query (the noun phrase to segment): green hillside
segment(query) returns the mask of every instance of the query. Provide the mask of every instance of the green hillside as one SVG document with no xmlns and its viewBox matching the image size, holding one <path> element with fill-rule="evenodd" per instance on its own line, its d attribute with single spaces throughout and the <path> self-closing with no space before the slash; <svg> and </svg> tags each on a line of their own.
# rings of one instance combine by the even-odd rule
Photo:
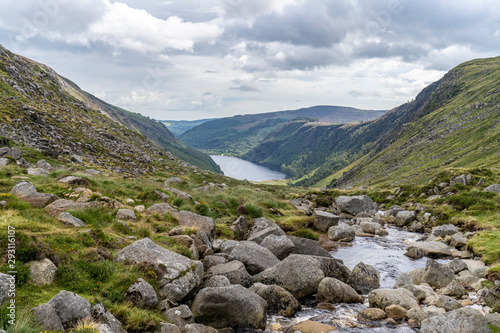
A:
<svg viewBox="0 0 500 333">
<path fill-rule="evenodd" d="M 178 137 L 187 131 L 210 120 L 214 120 L 214 118 L 209 118 L 211 119 L 202 119 L 190 121 L 184 120 L 160 120 L 160 122 L 164 124 L 169 130 L 171 132 L 177 137 Z"/>
<path fill-rule="evenodd" d="M 180 136 L 180 139 L 187 144 L 211 154 L 227 154 L 235 156 L 241 156 L 253 148 L 259 145 L 263 139 L 273 131 L 277 129 L 291 120 L 298 118 L 313 118 L 325 123 L 334 123 L 357 122 L 378 118 L 387 111 L 361 110 L 347 107 L 331 106 L 316 106 L 297 110 L 274 112 L 239 116 L 217 119 L 209 121 L 191 129 Z"/>
</svg>

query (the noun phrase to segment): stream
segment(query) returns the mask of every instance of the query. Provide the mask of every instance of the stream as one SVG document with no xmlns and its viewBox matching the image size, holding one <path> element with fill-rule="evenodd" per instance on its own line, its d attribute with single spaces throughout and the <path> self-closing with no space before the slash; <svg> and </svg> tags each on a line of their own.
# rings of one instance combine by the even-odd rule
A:
<svg viewBox="0 0 500 333">
<path fill-rule="evenodd" d="M 331 252 L 334 258 L 343 260 L 345 265 L 352 270 L 361 261 L 375 267 L 380 274 L 380 288 L 392 288 L 398 277 L 401 273 L 410 271 L 419 268 L 425 267 L 427 259 L 426 257 L 416 260 L 404 256 L 408 244 L 421 238 L 423 234 L 407 232 L 394 228 L 387 228 L 389 235 L 385 236 L 365 237 L 356 237 L 354 241 Z M 341 332 L 363 332 L 412 333 L 416 332 L 404 323 L 391 326 L 383 325 L 379 322 L 363 323 L 357 322 L 356 317 L 358 312 L 369 307 L 366 295 L 364 304 L 335 304 L 335 311 L 316 308 L 314 297 L 302 300 L 302 309 L 292 319 L 279 316 L 269 316 L 268 321 L 268 328 L 273 323 L 278 323 L 285 327 L 307 320 L 311 320 L 335 326 Z M 438 260 L 437 261 L 445 264 L 448 260 Z"/>
</svg>

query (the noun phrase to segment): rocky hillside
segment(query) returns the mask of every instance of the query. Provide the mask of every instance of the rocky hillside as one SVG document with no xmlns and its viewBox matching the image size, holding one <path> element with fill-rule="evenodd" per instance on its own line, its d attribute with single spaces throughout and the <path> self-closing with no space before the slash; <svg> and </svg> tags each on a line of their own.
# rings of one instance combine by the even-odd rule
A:
<svg viewBox="0 0 500 333">
<path fill-rule="evenodd" d="M 81 156 L 88 163 L 109 168 L 122 168 L 138 174 L 142 170 L 134 165 L 142 163 L 149 164 L 153 155 L 165 155 L 165 150 L 189 163 L 208 170 L 220 172 L 219 168 L 208 155 L 187 146 L 176 138 L 162 124 L 148 118 L 113 106 L 83 91 L 74 83 L 60 76 L 49 67 L 12 53 L 0 46 L 0 113 L 2 117 L 0 124 L 0 136 L 35 147 L 53 156 L 75 154 Z"/>
<path fill-rule="evenodd" d="M 207 152 L 215 154 L 227 154 L 238 156 L 244 154 L 256 146 L 270 133 L 290 121 L 297 118 L 311 118 L 324 123 L 337 123 L 358 122 L 378 118 L 387 111 L 361 110 L 347 107 L 331 106 L 314 106 L 316 107 L 305 108 L 297 110 L 273 112 L 239 116 L 217 119 L 206 122 L 189 130 L 181 135 L 180 139 L 189 145 Z"/>
<path fill-rule="evenodd" d="M 500 130 L 499 93 L 500 71 L 499 58 L 474 60 L 461 65 L 447 73 L 443 78 L 424 89 L 415 99 L 392 110 L 376 120 L 354 125 L 324 125 L 308 122 L 291 123 L 271 133 L 256 147 L 245 155 L 246 159 L 280 169 L 294 176 L 296 184 L 305 185 L 323 184 L 340 185 L 376 182 L 412 181 L 427 181 L 444 167 L 457 167 L 498 166 L 498 139 Z"/>
</svg>

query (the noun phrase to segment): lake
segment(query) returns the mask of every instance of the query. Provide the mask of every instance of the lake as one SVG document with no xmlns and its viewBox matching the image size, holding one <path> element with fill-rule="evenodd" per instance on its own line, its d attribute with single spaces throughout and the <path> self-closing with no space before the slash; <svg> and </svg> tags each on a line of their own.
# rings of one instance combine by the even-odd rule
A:
<svg viewBox="0 0 500 333">
<path fill-rule="evenodd" d="M 266 167 L 235 157 L 214 155 L 210 155 L 214 161 L 218 164 L 226 176 L 241 180 L 246 179 L 250 181 L 259 181 L 272 180 L 285 179 L 287 178 L 286 174 L 278 171 L 274 171 Z"/>
</svg>

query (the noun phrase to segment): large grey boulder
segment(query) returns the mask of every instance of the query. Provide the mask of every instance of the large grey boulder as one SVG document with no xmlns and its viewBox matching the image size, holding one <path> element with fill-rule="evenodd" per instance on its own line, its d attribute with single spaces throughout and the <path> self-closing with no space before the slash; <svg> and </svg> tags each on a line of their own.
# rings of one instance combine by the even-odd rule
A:
<svg viewBox="0 0 500 333">
<path fill-rule="evenodd" d="M 371 213 L 375 213 L 378 209 L 378 204 L 374 202 L 371 198 L 365 195 L 361 195 L 359 196 L 341 196 L 337 197 L 335 201 L 337 209 L 341 212 L 344 212 L 355 216 L 356 215 L 363 212 Z"/>
<path fill-rule="evenodd" d="M 197 287 L 201 285 L 204 271 L 202 263 L 198 261 L 193 261 L 186 257 L 164 248 L 156 244 L 149 237 L 136 241 L 119 251 L 116 256 L 115 261 L 122 262 L 127 259 L 130 261 L 140 263 L 144 262 L 155 265 L 163 265 L 167 268 L 164 276 L 158 281 L 158 296 L 162 299 L 167 298 L 173 302 L 177 302 L 181 300 Z"/>
<path fill-rule="evenodd" d="M 41 328 L 45 330 L 64 331 L 64 328 L 54 308 L 48 303 L 45 303 L 33 308 L 34 321 L 41 326 Z"/>
<path fill-rule="evenodd" d="M 308 256 L 292 254 L 276 265 L 264 271 L 253 277 L 254 282 L 258 282 L 270 285 L 275 284 L 282 287 L 291 292 L 294 297 L 298 299 L 307 295 L 315 293 L 319 284 L 324 277 L 324 273 L 321 269 L 320 264 L 317 260 Z"/>
<path fill-rule="evenodd" d="M 91 307 L 89 301 L 83 298 L 72 292 L 67 291 L 63 290 L 53 297 L 48 303 L 53 307 L 59 318 L 64 328 L 67 329 L 74 327 L 78 322 L 80 320 L 91 317 Z"/>
<path fill-rule="evenodd" d="M 221 252 L 226 254 L 229 255 L 236 246 L 240 243 L 239 241 L 231 240 L 226 240 L 221 244 L 220 249 Z"/>
<path fill-rule="evenodd" d="M 54 215 L 58 215 L 63 212 L 69 210 L 76 210 L 90 208 L 102 208 L 102 203 L 95 201 L 83 203 L 84 202 L 75 202 L 71 200 L 63 199 L 59 199 L 45 206 L 45 210 L 47 210 L 50 214 Z"/>
<path fill-rule="evenodd" d="M 492 185 L 491 185 L 487 187 L 482 191 L 486 192 L 493 192 L 499 194 L 500 194 L 500 184 L 494 184 Z"/>
<path fill-rule="evenodd" d="M 231 261 L 236 260 L 242 262 L 245 266 L 248 272 L 252 275 L 258 274 L 258 273 L 275 265 L 280 262 L 279 260 L 272 252 L 265 248 L 254 242 L 248 241 L 242 241 L 232 250 L 229 256 L 228 260 Z"/>
<path fill-rule="evenodd" d="M 452 269 L 452 271 L 456 274 L 460 272 L 468 269 L 468 266 L 462 259 L 456 258 L 448 262 L 448 266 Z"/>
<path fill-rule="evenodd" d="M 366 294 L 372 290 L 380 287 L 380 274 L 373 266 L 365 264 L 361 262 L 356 265 L 351 274 L 348 282 L 358 293 Z"/>
<path fill-rule="evenodd" d="M 343 264 L 342 260 L 332 258 L 316 256 L 310 256 L 317 260 L 320 264 L 320 268 L 323 272 L 325 277 L 335 278 L 347 284 L 351 275 L 351 270 Z"/>
<path fill-rule="evenodd" d="M 279 259 L 281 260 L 285 258 L 292 252 L 295 247 L 294 243 L 291 240 L 288 236 L 284 236 L 268 235 L 260 244 L 261 246 L 267 249 L 272 253 Z"/>
<path fill-rule="evenodd" d="M 210 277 L 205 279 L 203 283 L 203 288 L 212 287 L 223 287 L 231 285 L 231 283 L 227 277 L 222 275 L 214 275 Z"/>
<path fill-rule="evenodd" d="M 265 218 L 258 218 L 253 221 L 254 225 L 250 234 L 247 241 L 252 241 L 260 244 L 267 236 L 271 235 L 282 236 L 286 236 L 286 233 L 277 225 L 270 220 Z"/>
<path fill-rule="evenodd" d="M 179 212 L 174 212 L 172 215 L 178 220 L 179 226 L 186 228 L 191 228 L 195 229 L 199 231 L 203 231 L 209 236 L 210 240 L 214 240 L 216 233 L 216 229 L 215 222 L 212 218 L 200 215 L 187 211 L 181 211 Z"/>
<path fill-rule="evenodd" d="M 290 240 L 294 243 L 294 249 L 292 250 L 292 254 L 298 254 L 314 256 L 318 256 L 331 257 L 331 254 L 322 247 L 319 241 L 314 240 L 300 237 L 290 236 Z"/>
<path fill-rule="evenodd" d="M 163 215 L 168 212 L 172 212 L 177 211 L 171 207 L 168 203 L 157 203 L 152 205 L 146 210 L 147 215 L 148 214 L 158 214 Z"/>
<path fill-rule="evenodd" d="M 418 300 L 414 296 L 408 289 L 402 288 L 396 289 L 377 289 L 370 292 L 368 296 L 370 307 L 375 307 L 384 310 L 389 306 L 394 304 L 399 305 L 408 310 L 419 307 Z"/>
<path fill-rule="evenodd" d="M 202 261 L 205 271 L 206 271 L 212 267 L 218 265 L 226 263 L 226 259 L 223 257 L 222 256 L 208 255 L 209 256 L 205 256 Z"/>
<path fill-rule="evenodd" d="M 34 185 L 28 181 L 23 180 L 19 182 L 14 186 L 10 192 L 10 194 L 16 195 L 20 200 L 27 202 L 34 207 L 44 207 L 58 199 L 54 194 L 46 193 L 39 193 Z"/>
<path fill-rule="evenodd" d="M 46 258 L 38 261 L 32 261 L 28 263 L 30 270 L 30 283 L 38 285 L 50 285 L 54 280 L 56 274 L 57 268 L 50 259 Z"/>
<path fill-rule="evenodd" d="M 438 237 L 442 237 L 454 235 L 457 231 L 456 226 L 452 224 L 446 224 L 448 225 L 444 225 L 436 227 L 433 229 L 432 234 Z"/>
<path fill-rule="evenodd" d="M 182 332 L 183 333 L 217 333 L 220 332 L 216 329 L 212 327 L 200 324 L 193 323 L 187 325 L 183 327 Z"/>
<path fill-rule="evenodd" d="M 251 291 L 239 285 L 233 285 L 226 287 L 201 289 L 194 299 L 191 309 L 194 318 L 196 322 L 216 328 L 224 328 L 228 327 L 235 328 L 246 328 L 265 329 L 267 316 L 266 313 L 267 303 L 263 298 Z"/>
<path fill-rule="evenodd" d="M 395 222 L 396 226 L 401 227 L 406 226 L 413 222 L 415 219 L 415 212 L 413 211 L 399 211 L 396 216 L 396 218 Z"/>
<path fill-rule="evenodd" d="M 316 296 L 317 303 L 323 302 L 334 303 L 361 303 L 362 299 L 352 287 L 334 278 L 326 277 L 320 282 Z"/>
<path fill-rule="evenodd" d="M 373 222 L 361 222 L 359 225 L 363 231 L 364 233 L 373 234 L 377 234 L 382 228 L 383 227 L 379 224 L 381 223 Z"/>
<path fill-rule="evenodd" d="M 160 323 L 160 329 L 154 332 L 157 333 L 181 333 L 181 329 L 174 324 L 168 323 Z"/>
<path fill-rule="evenodd" d="M 315 210 L 313 214 L 314 216 L 314 228 L 320 231 L 325 232 L 331 227 L 334 226 L 338 225 L 338 224 L 340 217 L 336 215 L 326 212 L 319 210 Z"/>
<path fill-rule="evenodd" d="M 86 226 L 86 224 L 80 219 L 75 217 L 71 214 L 67 212 L 61 212 L 57 218 L 58 220 L 59 221 L 65 224 L 75 227 L 79 227 Z"/>
<path fill-rule="evenodd" d="M 256 283 L 249 289 L 253 292 L 257 294 L 263 298 L 267 303 L 267 313 L 286 317 L 290 317 L 294 316 L 297 311 L 300 310 L 301 306 L 297 299 L 289 292 L 283 288 L 279 286 L 275 285 L 265 285 L 260 283 Z"/>
<path fill-rule="evenodd" d="M 444 295 L 456 297 L 460 297 L 468 294 L 465 288 L 458 281 L 454 279 L 445 287 L 440 290 L 440 293 Z"/>
<path fill-rule="evenodd" d="M 163 316 L 178 327 L 183 328 L 185 325 L 194 323 L 193 315 L 190 309 L 187 305 L 180 305 L 180 306 L 168 309 L 163 312 Z"/>
<path fill-rule="evenodd" d="M 348 225 L 344 223 L 340 224 L 341 225 L 330 227 L 328 230 L 328 237 L 330 240 L 337 241 L 349 242 L 355 239 L 356 233 L 355 229 L 351 226 Z"/>
<path fill-rule="evenodd" d="M 423 281 L 430 285 L 431 287 L 436 288 L 441 288 L 445 287 L 454 280 L 455 276 L 453 272 L 447 265 L 441 264 L 432 259 L 428 259 L 426 265 L 425 270 L 423 276 Z"/>
<path fill-rule="evenodd" d="M 112 333 L 127 333 L 123 328 L 121 323 L 115 318 L 113 314 L 106 309 L 102 303 L 99 303 L 91 307 L 91 311 L 93 319 L 103 324 L 108 325 Z"/>
<path fill-rule="evenodd" d="M 151 309 L 155 307 L 158 303 L 158 298 L 156 293 L 154 289 L 148 282 L 141 278 L 139 278 L 136 282 L 129 287 L 124 296 L 124 299 L 129 301 L 135 306 L 140 308 Z"/>
<path fill-rule="evenodd" d="M 429 318 L 422 321 L 420 333 L 447 333 L 451 332 L 462 333 L 467 333 L 471 332 L 478 333 L 491 333 L 486 320 L 478 310 L 467 307 L 459 309 Z"/>
<path fill-rule="evenodd" d="M 49 176 L 50 172 L 44 169 L 40 168 L 28 168 L 27 171 L 28 175 L 38 176 L 42 176 L 45 177 Z"/>
<path fill-rule="evenodd" d="M 239 216 L 233 223 L 231 227 L 237 240 L 244 240 L 248 239 L 249 236 L 251 231 L 250 227 L 247 221 L 244 216 Z"/>
<path fill-rule="evenodd" d="M 447 311 L 451 311 L 463 307 L 463 305 L 457 300 L 451 297 L 447 296 L 440 296 L 436 303 L 437 307 L 445 309 Z"/>
<path fill-rule="evenodd" d="M 467 240 L 467 238 L 460 232 L 458 232 L 456 233 L 450 237 L 450 240 L 449 245 L 452 247 L 458 248 L 462 248 L 466 246 Z"/>
<path fill-rule="evenodd" d="M 436 258 L 442 257 L 451 256 L 451 249 L 445 244 L 440 242 L 434 241 L 427 241 L 423 242 L 415 242 L 408 245 L 406 249 L 407 251 L 406 255 L 412 258 L 419 258 L 425 256 Z"/>
<path fill-rule="evenodd" d="M 129 209 L 121 208 L 123 209 L 119 209 L 116 214 L 116 218 L 119 220 L 132 221 L 136 221 L 137 219 L 137 218 L 133 209 Z"/>
<path fill-rule="evenodd" d="M 252 283 L 252 278 L 246 269 L 244 264 L 235 260 L 227 263 L 214 266 L 209 269 L 208 270 L 205 276 L 206 279 L 216 276 L 220 275 L 224 276 L 229 280 L 231 284 L 239 284 L 245 287 L 249 287 Z"/>
<path fill-rule="evenodd" d="M 44 159 L 43 159 L 41 160 L 40 160 L 36 163 L 35 168 L 39 168 L 44 169 L 50 171 L 52 168 L 51 164 L 49 163 Z"/>
</svg>

